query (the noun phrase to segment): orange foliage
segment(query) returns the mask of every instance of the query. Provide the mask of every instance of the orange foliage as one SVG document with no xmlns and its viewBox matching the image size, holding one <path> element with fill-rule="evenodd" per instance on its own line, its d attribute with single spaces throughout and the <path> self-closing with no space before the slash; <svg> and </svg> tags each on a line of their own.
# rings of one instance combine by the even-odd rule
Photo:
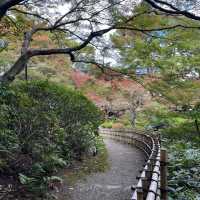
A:
<svg viewBox="0 0 200 200">
<path fill-rule="evenodd" d="M 104 104 L 105 100 L 100 96 L 96 95 L 94 92 L 90 92 L 85 95 L 93 102 L 97 105 L 101 105 Z"/>
<path fill-rule="evenodd" d="M 42 34 L 44 35 L 38 35 L 34 36 L 34 40 L 38 41 L 45 42 L 49 41 L 49 39 L 48 35 Z"/>
<path fill-rule="evenodd" d="M 89 75 L 78 70 L 73 70 L 71 74 L 71 77 L 75 84 L 77 88 L 79 88 L 83 86 L 87 81 L 91 80 L 91 77 Z"/>
<path fill-rule="evenodd" d="M 112 125 L 112 129 L 113 128 L 119 129 L 124 127 L 125 126 L 121 123 L 115 123 Z"/>
</svg>

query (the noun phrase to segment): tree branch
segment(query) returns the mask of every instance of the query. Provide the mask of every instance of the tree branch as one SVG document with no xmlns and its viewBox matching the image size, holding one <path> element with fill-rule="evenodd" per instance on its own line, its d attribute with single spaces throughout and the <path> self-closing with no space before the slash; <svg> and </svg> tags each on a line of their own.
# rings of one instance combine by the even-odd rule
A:
<svg viewBox="0 0 200 200">
<path fill-rule="evenodd" d="M 27 15 L 33 16 L 37 18 L 47 22 L 51 24 L 51 21 L 50 23 L 49 19 L 42 17 L 40 14 L 36 13 L 27 12 L 23 10 L 20 10 L 16 8 L 12 8 L 8 10 L 11 11 L 15 11 L 22 14 Z"/>
<path fill-rule="evenodd" d="M 166 13 L 173 14 L 183 15 L 184 16 L 191 19 L 195 20 L 200 21 L 200 16 L 198 16 L 192 13 L 185 10 L 183 10 L 183 11 L 177 8 L 171 4 L 164 1 L 158 0 L 144 0 L 148 3 L 154 8 Z M 164 7 L 161 7 L 163 6 L 161 5 L 166 6 L 170 9 L 168 9 Z"/>
<path fill-rule="evenodd" d="M 200 26 L 185 26 L 180 24 L 176 24 L 178 25 L 163 27 L 158 28 L 146 29 L 138 28 L 126 26 L 119 26 L 115 28 L 118 29 L 131 30 L 135 31 L 144 32 L 150 32 L 161 31 L 174 29 L 178 28 L 189 29 L 200 29 Z"/>
<path fill-rule="evenodd" d="M 5 17 L 5 15 L 9 8 L 10 8 L 20 3 L 24 2 L 24 0 L 2 0 L 0 3 L 0 21 L 4 15 Z"/>
</svg>

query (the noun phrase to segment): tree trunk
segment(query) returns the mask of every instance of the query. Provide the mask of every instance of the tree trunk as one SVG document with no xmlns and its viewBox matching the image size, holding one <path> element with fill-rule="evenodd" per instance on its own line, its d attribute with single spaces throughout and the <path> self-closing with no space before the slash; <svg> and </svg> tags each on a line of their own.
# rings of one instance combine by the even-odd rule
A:
<svg viewBox="0 0 200 200">
<path fill-rule="evenodd" d="M 18 75 L 25 67 L 29 60 L 32 56 L 31 54 L 27 53 L 26 53 L 19 57 L 19 58 L 11 68 L 0 77 L 0 82 L 3 84 L 7 84 L 11 82 L 15 79 L 16 75 Z"/>
<path fill-rule="evenodd" d="M 195 124 L 196 130 L 200 138 L 200 131 L 198 123 L 198 121 L 199 120 L 195 119 Z"/>
<path fill-rule="evenodd" d="M 1 20 L 6 13 L 6 10 L 0 10 L 0 22 Z"/>
<path fill-rule="evenodd" d="M 73 50 L 72 48 L 68 48 L 66 49 L 50 49 L 28 50 L 26 51 L 22 54 L 11 68 L 1 76 L 0 77 L 0 83 L 3 84 L 8 84 L 13 81 L 18 74 L 24 70 L 30 58 L 36 56 L 41 55 L 45 56 L 43 55 L 61 54 L 66 54 L 70 55 L 72 50 Z"/>
<path fill-rule="evenodd" d="M 131 123 L 132 127 L 135 127 L 136 116 L 136 112 L 135 111 L 131 111 Z"/>
</svg>

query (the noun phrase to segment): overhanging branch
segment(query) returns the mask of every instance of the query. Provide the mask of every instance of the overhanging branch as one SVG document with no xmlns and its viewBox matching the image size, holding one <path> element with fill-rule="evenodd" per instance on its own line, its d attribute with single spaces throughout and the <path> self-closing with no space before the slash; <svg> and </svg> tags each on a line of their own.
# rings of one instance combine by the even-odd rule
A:
<svg viewBox="0 0 200 200">
<path fill-rule="evenodd" d="M 1 19 L 4 15 L 5 15 L 9 8 L 10 8 L 20 3 L 24 2 L 24 0 L 1 0 L 0 3 L 0 21 Z"/>
<path fill-rule="evenodd" d="M 184 16 L 191 19 L 195 20 L 200 21 L 200 16 L 198 16 L 192 13 L 185 10 L 181 10 L 169 3 L 165 1 L 157 0 L 144 0 L 154 8 L 166 13 L 173 14 L 183 15 Z M 167 6 L 168 8 L 165 7 Z"/>
<path fill-rule="evenodd" d="M 117 26 L 116 29 L 123 30 L 129 30 L 143 32 L 152 32 L 159 31 L 170 30 L 179 28 L 188 29 L 200 29 L 200 26 L 187 26 L 180 24 L 176 24 L 178 25 L 164 27 L 154 28 L 152 28 L 146 29 L 129 26 Z"/>
</svg>

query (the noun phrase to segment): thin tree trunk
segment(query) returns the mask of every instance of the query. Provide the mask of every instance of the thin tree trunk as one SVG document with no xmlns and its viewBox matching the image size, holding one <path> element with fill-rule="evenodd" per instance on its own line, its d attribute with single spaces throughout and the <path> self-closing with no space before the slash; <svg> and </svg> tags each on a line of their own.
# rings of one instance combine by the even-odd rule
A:
<svg viewBox="0 0 200 200">
<path fill-rule="evenodd" d="M 25 80 L 28 81 L 28 67 L 26 63 L 25 66 Z"/>
<path fill-rule="evenodd" d="M 135 127 L 136 115 L 136 111 L 131 111 L 131 124 L 133 128 Z"/>
<path fill-rule="evenodd" d="M 195 119 L 195 124 L 196 130 L 200 138 L 200 131 L 198 123 L 198 121 L 199 120 Z"/>
</svg>

